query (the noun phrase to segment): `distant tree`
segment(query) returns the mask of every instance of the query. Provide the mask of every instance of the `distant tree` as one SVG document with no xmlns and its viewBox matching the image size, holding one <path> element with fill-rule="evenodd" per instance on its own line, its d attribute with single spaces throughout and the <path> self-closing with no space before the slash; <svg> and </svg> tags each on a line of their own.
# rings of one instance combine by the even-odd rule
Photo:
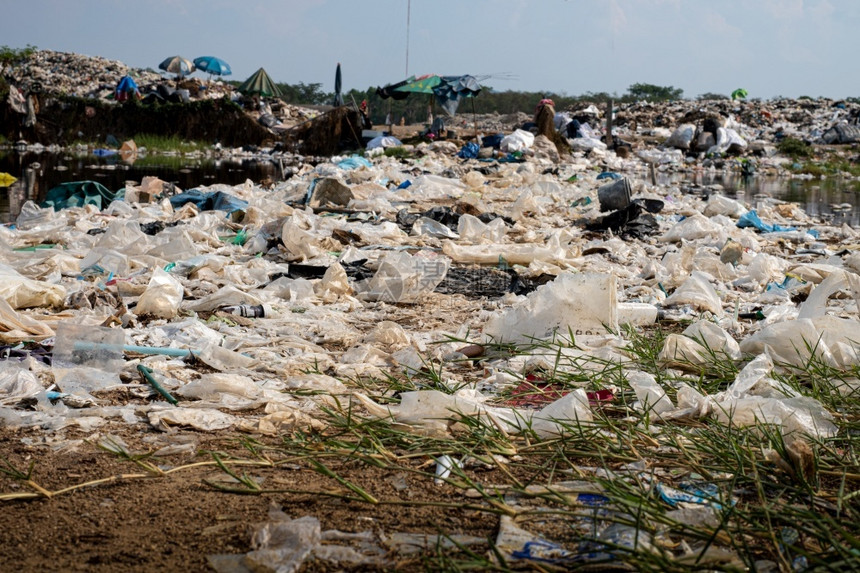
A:
<svg viewBox="0 0 860 573">
<path fill-rule="evenodd" d="M 675 88 L 671 86 L 666 87 L 642 83 L 637 83 L 631 85 L 628 89 L 628 94 L 636 100 L 665 101 L 677 100 L 683 98 L 683 90 L 679 88 Z"/>
<path fill-rule="evenodd" d="M 29 44 L 24 48 L 12 48 L 6 45 L 0 46 L 0 65 L 15 65 L 21 63 L 29 58 L 37 49 L 37 47 Z"/>
<path fill-rule="evenodd" d="M 731 99 L 727 95 L 709 92 L 699 95 L 696 99 L 701 101 L 710 100 L 726 100 Z"/>
<path fill-rule="evenodd" d="M 321 89 L 322 83 L 316 83 L 306 84 L 301 82 L 297 84 L 292 84 L 278 83 L 277 85 L 282 93 L 282 99 L 288 103 L 297 104 L 323 105 L 331 102 L 333 98 L 333 94 L 325 92 Z"/>
</svg>

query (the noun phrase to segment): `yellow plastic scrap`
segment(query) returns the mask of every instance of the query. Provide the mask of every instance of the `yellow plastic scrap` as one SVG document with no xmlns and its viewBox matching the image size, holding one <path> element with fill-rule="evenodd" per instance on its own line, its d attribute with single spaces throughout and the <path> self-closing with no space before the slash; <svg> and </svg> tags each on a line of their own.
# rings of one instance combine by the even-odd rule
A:
<svg viewBox="0 0 860 573">
<path fill-rule="evenodd" d="M 0 172 L 0 187 L 7 187 L 13 184 L 18 179 L 10 174 L 4 172 Z"/>
</svg>

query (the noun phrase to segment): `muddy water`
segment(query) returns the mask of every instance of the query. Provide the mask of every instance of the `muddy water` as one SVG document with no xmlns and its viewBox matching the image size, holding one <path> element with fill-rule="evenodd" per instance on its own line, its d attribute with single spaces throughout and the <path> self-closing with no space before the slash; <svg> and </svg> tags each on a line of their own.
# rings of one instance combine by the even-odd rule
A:
<svg viewBox="0 0 860 573">
<path fill-rule="evenodd" d="M 122 161 L 119 157 L 74 156 L 68 154 L 0 152 L 0 171 L 16 176 L 19 180 L 8 188 L 0 188 L 0 223 L 12 222 L 26 200 L 41 201 L 50 189 L 64 182 L 87 180 L 98 181 L 111 190 L 122 189 L 127 181 L 140 182 L 144 176 L 155 176 L 184 190 L 220 183 L 235 185 L 250 180 L 257 183 L 266 179 L 280 180 L 281 172 L 280 166 L 269 160 L 215 160 L 161 155 L 149 157 L 131 163 Z M 847 223 L 854 227 L 860 227 L 860 181 L 844 181 L 838 178 L 808 180 L 765 177 L 699 173 L 673 173 L 659 175 L 658 183 L 677 185 L 683 192 L 708 193 L 712 185 L 721 185 L 725 194 L 741 200 L 753 208 L 768 197 L 799 203 L 811 215 L 836 224 Z"/>
</svg>

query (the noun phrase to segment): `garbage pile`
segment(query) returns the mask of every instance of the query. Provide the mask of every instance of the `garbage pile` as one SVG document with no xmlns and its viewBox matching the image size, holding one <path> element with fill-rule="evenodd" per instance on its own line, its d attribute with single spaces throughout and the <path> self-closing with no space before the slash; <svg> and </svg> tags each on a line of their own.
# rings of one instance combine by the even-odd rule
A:
<svg viewBox="0 0 860 573">
<path fill-rule="evenodd" d="M 660 144 L 687 152 L 707 154 L 726 153 L 730 145 L 738 144 L 733 154 L 774 155 L 774 145 L 784 138 L 791 137 L 816 144 L 846 144 L 860 141 L 857 124 L 860 119 L 860 105 L 856 101 L 821 99 L 786 99 L 738 101 L 721 100 L 615 103 L 612 122 L 614 135 L 622 140 L 634 143 L 639 147 Z M 581 104 L 556 112 L 556 128 L 569 137 L 574 137 L 575 130 L 581 130 L 578 136 L 604 141 L 607 105 Z M 467 135 L 476 129 L 480 133 L 509 133 L 533 121 L 532 117 L 524 113 L 504 115 L 494 114 L 466 114 L 446 121 L 459 132 Z M 723 143 L 713 150 L 719 138 L 718 128 L 733 130 L 736 139 Z M 708 142 L 692 139 L 700 133 L 711 133 L 715 138 Z M 576 128 L 571 130 L 572 120 L 576 120 Z M 596 145 L 587 145 L 579 150 L 586 150 Z"/>
<path fill-rule="evenodd" d="M 694 145 L 738 147 L 794 130 L 808 138 L 854 113 L 854 107 L 796 112 L 776 102 L 765 127 L 705 114 L 694 118 L 681 104 L 635 105 L 619 110 L 619 132 L 677 139 L 675 148 L 638 147 L 634 156 L 617 152 L 584 125 L 600 111 L 581 110 L 569 155 L 561 155 L 549 139 L 521 129 L 502 135 L 491 153 L 445 141 L 404 146 L 404 155 L 335 156 L 296 166 L 290 179 L 265 188 L 252 182 L 182 190 L 155 178 L 130 183 L 117 194 L 88 181 L 51 194 L 51 203 L 25 203 L 14 224 L 0 227 L 0 338 L 6 360 L 0 362 L 0 425 L 63 436 L 69 430 L 102 437 L 116 431 L 163 432 L 168 441 L 184 432 L 244 432 L 255 436 L 324 435 L 335 413 L 394 424 L 404 435 L 453 440 L 485 431 L 498 446 L 469 456 L 433 455 L 434 483 L 445 488 L 466 468 L 508 465 L 538 444 L 568 439 L 622 444 L 625 463 L 580 463 L 549 485 L 527 483 L 494 490 L 476 482 L 465 493 L 502 507 L 493 551 L 512 562 L 550 563 L 567 568 L 616 560 L 625 550 L 659 554 L 676 562 L 740 568 L 751 560 L 721 528 L 735 518 L 734 507 L 783 487 L 781 478 L 800 484 L 792 509 L 809 497 L 824 512 L 856 512 L 856 497 L 836 497 L 829 483 L 817 482 L 817 461 L 856 424 L 857 368 L 860 364 L 860 232 L 807 214 L 794 203 L 765 198 L 730 197 L 713 188 L 694 194 L 652 181 L 642 165 L 685 164 Z M 212 556 L 213 567 L 297 567 L 307 558 L 390 567 L 373 533 L 322 532 L 318 519 L 275 512 L 257 530 L 254 550 L 243 556 Z M 734 454 L 763 457 L 776 477 L 766 493 L 734 485 L 749 477 L 739 463 L 719 472 L 655 464 L 652 453 L 680 459 L 705 431 L 722 436 L 758 436 L 767 447 L 742 445 Z M 540 513 L 557 498 L 578 506 L 573 526 L 591 541 L 564 543 L 513 516 Z M 781 531 L 780 556 L 800 571 L 807 565 L 788 528 Z M 661 521 L 633 514 L 614 487 L 660 508 Z M 651 356 L 640 353 L 641 336 L 659 336 L 660 346 Z M 366 502 L 373 496 L 338 477 Z M 630 424 L 631 436 L 622 435 L 612 423 Z M 399 545 L 442 542 L 425 536 Z"/>
<path fill-rule="evenodd" d="M 6 76 L 24 93 L 32 91 L 52 95 L 65 95 L 83 98 L 96 98 L 106 100 L 112 97 L 117 84 L 123 76 L 133 74 L 139 85 L 156 84 L 161 78 L 160 73 L 139 69 L 133 69 L 119 61 L 85 55 L 47 50 L 40 50 L 34 52 L 27 60 L 19 64 L 0 70 L 0 75 Z"/>
<path fill-rule="evenodd" d="M 840 392 L 857 392 L 857 382 L 848 375 L 860 362 L 854 341 L 860 340 L 858 231 L 813 219 L 793 204 L 767 199 L 752 205 L 716 192 L 706 197 L 608 172 L 597 174 L 581 152 L 560 165 L 548 157 L 549 140 L 540 136 L 514 160 L 462 160 L 448 141 L 418 146 L 416 158 L 337 156 L 315 166 L 303 165 L 292 178 L 265 189 L 250 182 L 182 191 L 151 177 L 114 195 L 101 192 L 94 183 L 52 198 L 50 205 L 26 204 L 14 224 L 0 228 L 0 307 L 5 359 L 0 365 L 0 420 L 3 426 L 105 433 L 118 426 L 148 431 L 187 428 L 208 432 L 235 430 L 264 435 L 325 428 L 323 409 L 350 403 L 355 411 L 435 435 L 449 435 L 451 414 L 488 422 L 510 437 L 526 431 L 547 440 L 595 422 L 600 400 L 616 400 L 619 379 L 599 377 L 612 364 L 633 394 L 625 412 L 667 425 L 709 420 L 735 429 L 769 423 L 792 449 L 837 435 L 834 415 L 818 400 L 776 380 L 776 372 L 803 372 L 811 361 L 847 375 L 837 383 Z M 523 383 L 561 372 L 592 372 L 599 394 L 587 383 L 538 401 L 504 404 L 498 397 Z M 656 362 L 673 376 L 654 377 L 630 352 L 630 329 L 650 328 L 658 323 L 671 328 Z M 353 381 L 415 376 L 428 368 L 441 373 L 437 385 L 375 396 Z M 718 393 L 703 394 L 696 381 L 717 362 L 738 368 L 733 382 Z M 623 166 L 625 161 L 607 150 L 602 160 Z M 492 349 L 512 345 L 519 351 L 493 355 Z"/>
</svg>

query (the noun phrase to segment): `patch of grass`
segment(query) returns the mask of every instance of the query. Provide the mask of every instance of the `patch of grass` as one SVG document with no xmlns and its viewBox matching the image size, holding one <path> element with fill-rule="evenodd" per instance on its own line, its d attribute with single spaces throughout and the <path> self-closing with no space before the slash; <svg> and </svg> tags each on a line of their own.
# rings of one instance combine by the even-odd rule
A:
<svg viewBox="0 0 860 573">
<path fill-rule="evenodd" d="M 676 403 L 682 382 L 710 397 L 733 384 L 741 365 L 706 347 L 705 363 L 666 369 L 659 356 L 668 333 L 661 330 L 644 332 L 626 328 L 621 358 L 597 358 L 579 348 L 571 338 L 489 347 L 482 358 L 491 367 L 501 357 L 538 362 L 541 381 L 562 389 L 614 389 L 613 401 L 591 405 L 594 421 L 558 420 L 557 435 L 537 434 L 523 408 L 512 422 L 499 419 L 497 414 L 464 415 L 452 410 L 430 429 L 408 421 L 373 417 L 353 399 L 332 397 L 323 408 L 324 430 L 296 430 L 268 443 L 242 437 L 240 458 L 214 454 L 212 464 L 230 478 L 229 482 L 206 480 L 206 484 L 226 493 L 249 495 L 302 494 L 319 501 L 336 499 L 357 509 L 374 507 L 403 511 L 436 508 L 453 518 L 428 525 L 428 532 L 455 539 L 462 519 L 482 520 L 496 530 L 511 522 L 528 532 L 536 544 L 543 538 L 559 545 L 549 547 L 556 566 L 567 570 L 596 563 L 640 571 L 757 570 L 765 559 L 786 572 L 805 565 L 814 570 L 859 570 L 860 556 L 860 401 L 852 388 L 857 372 L 840 372 L 818 358 L 809 359 L 802 368 L 785 365 L 769 374 L 801 404 L 814 398 L 833 414 L 838 433 L 832 438 L 804 437 L 802 450 L 776 425 L 762 422 L 744 427 L 706 415 L 664 420 L 657 412 L 642 411 L 627 377 L 630 370 L 647 371 Z M 518 559 L 493 536 L 489 540 L 490 552 L 459 546 L 424 550 L 419 559 L 428 570 L 501 569 L 535 566 L 539 561 Z M 430 388 L 453 391 L 441 366 L 428 363 L 420 372 L 344 382 L 378 402 L 396 408 L 404 392 Z M 282 467 L 288 464 L 296 471 L 311 472 L 317 479 L 303 489 L 282 488 Z M 115 454 L 153 474 L 148 457 L 111 448 Z M 6 474 L 30 484 L 28 471 L 6 464 Z M 447 476 L 438 476 L 435 468 L 444 455 L 454 461 Z M 402 476 L 402 489 L 393 488 L 388 479 L 370 480 L 371 476 Z M 682 506 L 671 500 L 683 492 L 695 498 Z M 510 371 L 513 386 L 523 377 L 522 371 Z M 496 390 L 488 405 L 511 393 Z M 254 478 L 241 472 L 243 466 L 253 468 Z"/>
<path fill-rule="evenodd" d="M 814 154 L 812 147 L 806 143 L 798 139 L 790 137 L 786 137 L 777 144 L 777 148 L 779 152 L 794 159 L 803 158 L 811 158 Z"/>
<path fill-rule="evenodd" d="M 403 147 L 398 146 L 396 147 L 389 147 L 385 149 L 384 154 L 387 157 L 391 157 L 399 159 L 408 159 L 413 157 L 413 154 L 408 150 Z"/>
<path fill-rule="evenodd" d="M 139 148 L 144 147 L 150 152 L 165 152 L 172 151 L 182 153 L 187 153 L 206 149 L 210 146 L 206 143 L 198 141 L 190 141 L 184 140 L 176 136 L 168 136 L 148 134 L 136 134 L 133 138 Z"/>
</svg>

